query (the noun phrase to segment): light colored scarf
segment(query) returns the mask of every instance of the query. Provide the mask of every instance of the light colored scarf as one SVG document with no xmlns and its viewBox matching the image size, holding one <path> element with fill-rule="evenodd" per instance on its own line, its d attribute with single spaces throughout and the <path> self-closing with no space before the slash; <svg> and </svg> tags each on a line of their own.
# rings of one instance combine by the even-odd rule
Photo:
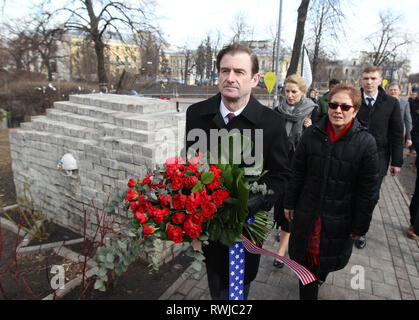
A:
<svg viewBox="0 0 419 320">
<path fill-rule="evenodd" d="M 285 119 L 285 127 L 288 138 L 289 145 L 291 150 L 295 150 L 297 144 L 301 138 L 303 130 L 303 123 L 305 118 L 310 117 L 315 107 L 317 106 L 312 100 L 302 96 L 301 100 L 296 104 L 294 108 L 288 104 L 285 98 L 281 97 L 277 110 Z"/>
</svg>

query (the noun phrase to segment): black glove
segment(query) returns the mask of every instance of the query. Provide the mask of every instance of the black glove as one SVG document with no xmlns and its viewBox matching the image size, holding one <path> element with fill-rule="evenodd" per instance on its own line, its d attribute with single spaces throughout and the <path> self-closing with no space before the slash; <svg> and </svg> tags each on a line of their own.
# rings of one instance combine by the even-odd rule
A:
<svg viewBox="0 0 419 320">
<path fill-rule="evenodd" d="M 273 192 L 269 192 L 265 195 L 262 195 L 262 193 L 256 193 L 250 192 L 248 202 L 248 218 L 250 218 L 254 216 L 257 212 L 262 211 L 269 211 L 272 207 L 275 202 L 276 198 Z"/>
</svg>

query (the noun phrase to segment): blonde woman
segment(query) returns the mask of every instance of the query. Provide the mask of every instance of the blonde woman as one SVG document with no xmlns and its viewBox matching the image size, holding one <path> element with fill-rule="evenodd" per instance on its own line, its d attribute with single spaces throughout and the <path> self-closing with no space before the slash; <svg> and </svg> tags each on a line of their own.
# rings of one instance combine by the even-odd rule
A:
<svg viewBox="0 0 419 320">
<path fill-rule="evenodd" d="M 274 109 L 284 118 L 288 142 L 288 150 L 289 161 L 290 163 L 297 145 L 301 138 L 304 129 L 310 126 L 317 121 L 319 116 L 318 107 L 311 99 L 306 97 L 307 87 L 305 80 L 300 76 L 295 74 L 290 76 L 286 79 L 284 84 L 285 88 L 285 96 L 280 98 L 279 105 Z M 289 222 L 284 218 L 282 200 L 280 198 L 276 203 L 274 209 L 274 216 L 276 228 L 281 227 L 279 238 L 279 245 L 278 254 L 284 257 L 290 235 L 289 230 Z M 274 260 L 273 265 L 278 268 L 282 268 L 283 264 L 279 260 Z"/>
</svg>

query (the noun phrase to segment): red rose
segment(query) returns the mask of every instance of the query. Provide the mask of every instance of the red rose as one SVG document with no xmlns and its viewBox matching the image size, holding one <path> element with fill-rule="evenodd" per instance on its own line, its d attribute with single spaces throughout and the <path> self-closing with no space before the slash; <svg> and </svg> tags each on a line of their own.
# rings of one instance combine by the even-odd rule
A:
<svg viewBox="0 0 419 320">
<path fill-rule="evenodd" d="M 188 177 L 183 177 L 183 186 L 188 189 L 190 189 L 194 187 L 198 182 L 198 178 L 195 176 L 186 176 Z"/>
<path fill-rule="evenodd" d="M 130 207 L 133 213 L 135 213 L 137 211 L 138 207 L 138 203 L 136 201 L 132 201 L 128 204 L 130 204 Z"/>
<path fill-rule="evenodd" d="M 169 208 L 167 207 L 163 207 L 165 208 L 159 209 L 155 208 L 153 214 L 153 219 L 158 223 L 162 223 L 164 219 L 165 219 L 169 212 Z"/>
<path fill-rule="evenodd" d="M 128 184 L 127 184 L 129 188 L 132 188 L 139 182 L 131 178 L 128 182 Z"/>
<path fill-rule="evenodd" d="M 176 211 L 172 216 L 172 222 L 175 224 L 181 224 L 185 221 L 186 217 L 186 215 L 185 213 L 181 211 Z"/>
<path fill-rule="evenodd" d="M 223 205 L 222 204 L 225 200 L 229 198 L 229 192 L 226 190 L 222 189 L 218 189 L 212 193 L 211 197 L 217 206 Z"/>
<path fill-rule="evenodd" d="M 205 188 L 203 190 L 197 193 L 196 192 L 196 197 L 197 195 L 199 199 L 198 201 L 200 206 L 203 203 L 211 200 L 211 196 L 208 195 Z"/>
<path fill-rule="evenodd" d="M 125 200 L 130 201 L 134 201 L 138 199 L 138 193 L 133 189 L 131 188 L 127 190 L 127 194 L 126 195 Z"/>
<path fill-rule="evenodd" d="M 183 184 L 183 180 L 181 175 L 174 175 L 176 176 L 172 176 L 171 180 L 172 184 L 172 188 L 173 190 L 177 190 L 181 188 Z"/>
<path fill-rule="evenodd" d="M 154 233 L 155 228 L 149 225 L 145 224 L 143 226 L 143 236 L 146 237 Z"/>
<path fill-rule="evenodd" d="M 194 224 L 200 225 L 201 223 L 205 221 L 206 218 L 203 216 L 202 212 L 197 212 L 194 214 L 188 215 Z"/>
<path fill-rule="evenodd" d="M 149 176 L 148 172 L 143 180 L 142 185 L 147 185 L 145 184 L 151 185 L 151 183 L 150 174 Z"/>
<path fill-rule="evenodd" d="M 191 193 L 186 199 L 185 203 L 185 207 L 189 212 L 194 213 L 195 213 L 199 204 L 199 195 L 196 196 L 194 193 Z"/>
<path fill-rule="evenodd" d="M 168 206 L 169 204 L 170 199 L 171 199 L 170 195 L 161 195 L 160 198 L 160 205 L 163 206 Z"/>
<path fill-rule="evenodd" d="M 148 219 L 146 215 L 142 212 L 141 211 L 137 211 L 136 210 L 135 215 L 138 221 L 142 224 L 146 223 Z"/>
<path fill-rule="evenodd" d="M 183 226 L 184 226 L 185 233 L 189 236 L 194 239 L 196 239 L 202 231 L 201 224 L 194 224 L 190 215 L 188 215 L 188 216 Z"/>
<path fill-rule="evenodd" d="M 203 216 L 207 218 L 208 219 L 212 219 L 216 210 L 216 205 L 213 203 L 208 201 L 201 204 L 202 212 Z"/>
<path fill-rule="evenodd" d="M 215 177 L 214 175 L 214 178 L 212 182 L 207 185 L 208 189 L 213 190 L 219 187 L 220 185 L 220 181 L 219 177 Z"/>
<path fill-rule="evenodd" d="M 183 240 L 183 232 L 182 228 L 178 227 L 174 227 L 171 223 L 168 227 L 166 232 L 169 239 L 176 243 L 181 243 Z"/>
<path fill-rule="evenodd" d="M 173 196 L 172 201 L 174 209 L 179 210 L 181 210 L 185 208 L 185 204 L 186 196 L 182 194 L 177 194 Z"/>
<path fill-rule="evenodd" d="M 209 170 L 213 172 L 214 173 L 214 177 L 216 178 L 220 177 L 221 171 L 222 173 L 221 169 L 220 169 L 215 165 L 210 165 Z"/>
</svg>

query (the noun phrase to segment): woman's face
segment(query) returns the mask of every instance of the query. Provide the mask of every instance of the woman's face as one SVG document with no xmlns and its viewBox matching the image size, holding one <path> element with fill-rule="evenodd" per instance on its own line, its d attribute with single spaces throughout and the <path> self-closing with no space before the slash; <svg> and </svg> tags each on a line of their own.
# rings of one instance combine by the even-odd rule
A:
<svg viewBox="0 0 419 320">
<path fill-rule="evenodd" d="M 304 92 L 300 90 L 298 86 L 296 84 L 292 83 L 286 83 L 285 88 L 285 96 L 288 104 L 292 106 L 295 106 L 301 99 L 304 94 Z"/>
<path fill-rule="evenodd" d="M 331 123 L 333 128 L 337 131 L 339 131 L 346 127 L 351 120 L 354 119 L 358 111 L 354 111 L 353 102 L 348 93 L 344 91 L 341 91 L 334 94 L 330 99 L 329 103 L 336 104 L 340 105 L 336 109 L 332 109 L 329 105 L 328 111 L 329 119 Z M 352 106 L 346 111 L 343 110 L 344 106 Z M 343 104 L 343 109 L 342 107 Z"/>
</svg>

